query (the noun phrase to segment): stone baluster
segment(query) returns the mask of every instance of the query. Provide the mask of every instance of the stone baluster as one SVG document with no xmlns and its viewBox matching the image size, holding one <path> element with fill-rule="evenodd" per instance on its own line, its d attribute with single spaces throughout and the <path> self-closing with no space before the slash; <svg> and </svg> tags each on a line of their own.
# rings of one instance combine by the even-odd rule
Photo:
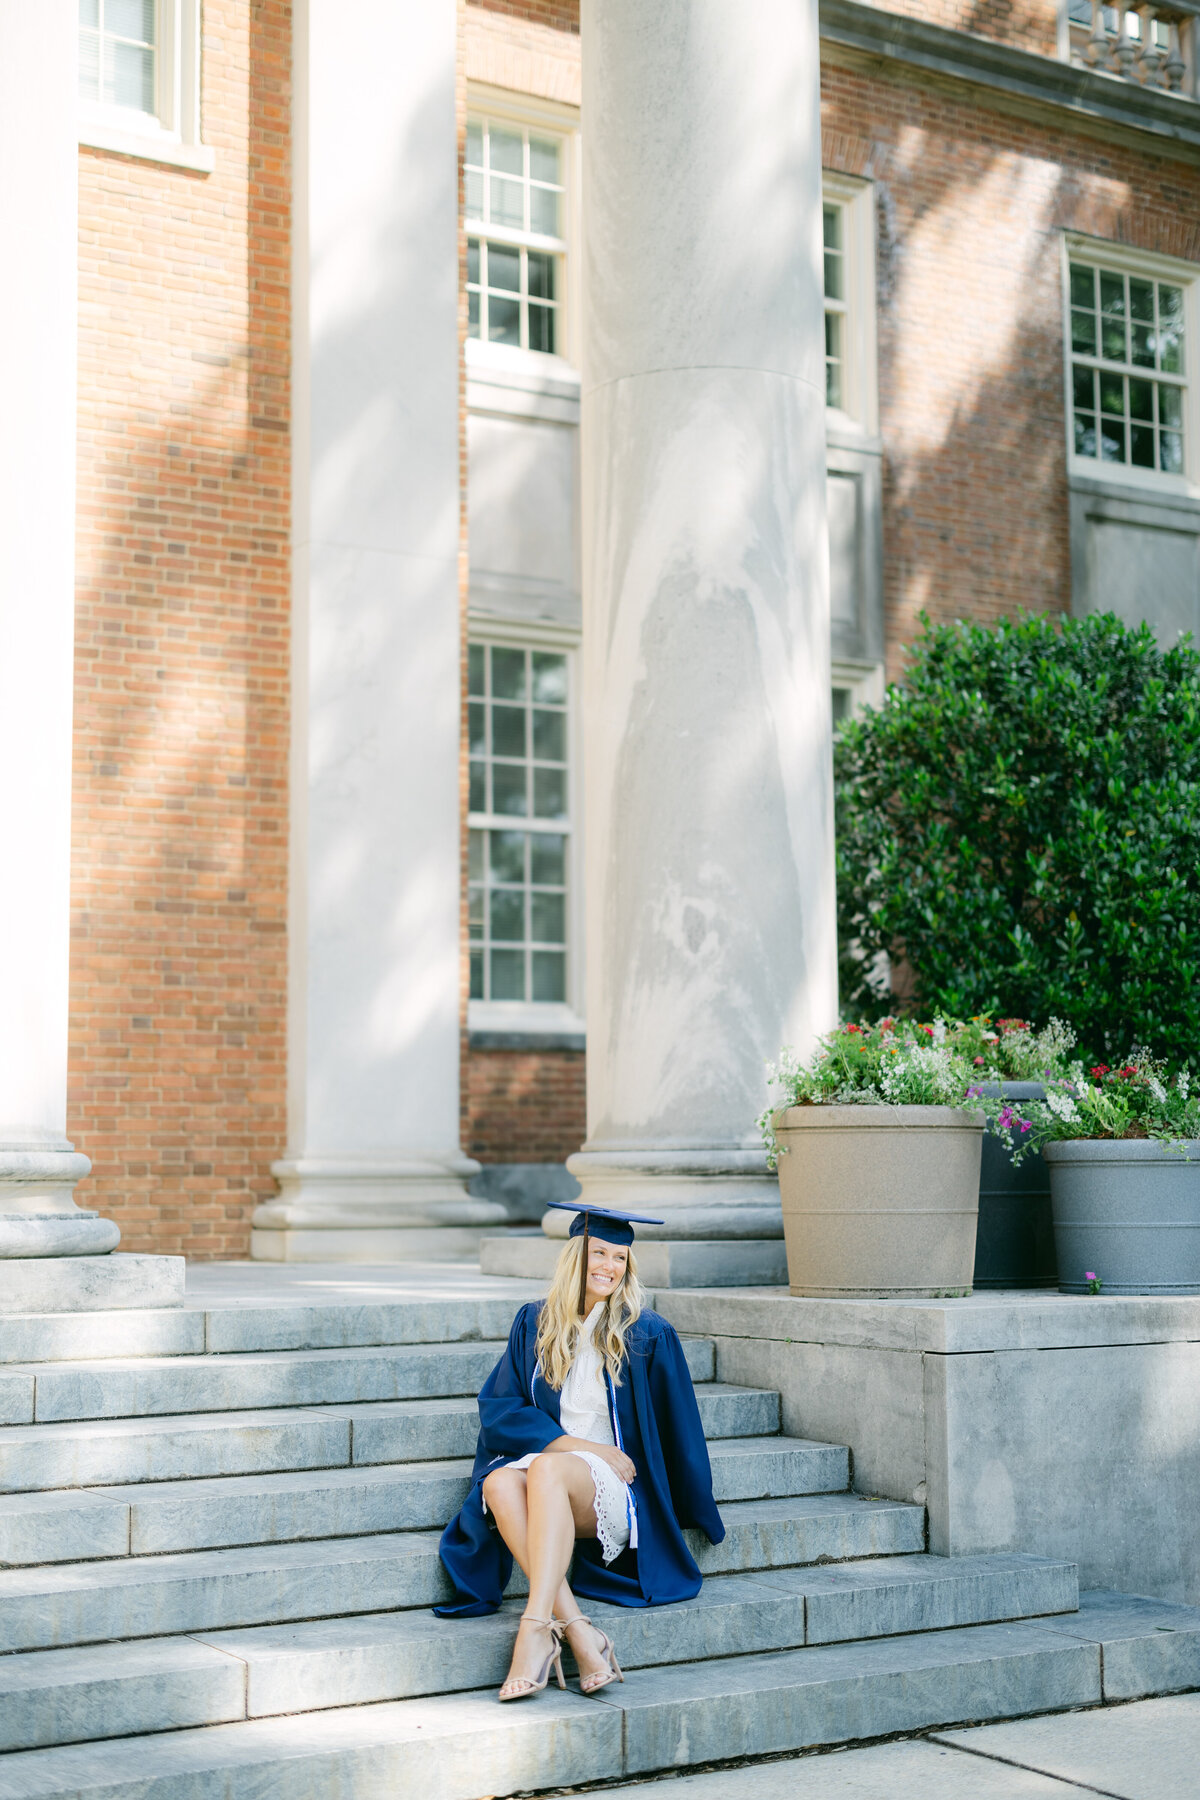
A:
<svg viewBox="0 0 1200 1800">
<path fill-rule="evenodd" d="M 1158 43 L 1156 32 L 1157 7 L 1144 5 L 1138 9 L 1141 26 L 1141 41 L 1138 58 L 1144 84 L 1151 87 L 1161 86 L 1160 71 L 1164 58 L 1164 54 Z"/>
<path fill-rule="evenodd" d="M 1133 80 L 1133 67 L 1138 55 L 1138 48 L 1129 32 L 1129 15 L 1123 6 L 1118 10 L 1119 30 L 1113 53 L 1118 72 L 1127 80 Z"/>
<path fill-rule="evenodd" d="M 1105 7 L 1102 0 L 1091 0 L 1092 27 L 1086 46 L 1086 60 L 1090 66 L 1102 69 L 1107 65 L 1110 53 L 1110 44 L 1105 19 Z"/>
<path fill-rule="evenodd" d="M 1164 71 L 1167 87 L 1172 92 L 1180 92 L 1187 67 L 1181 48 L 1181 23 L 1178 19 L 1168 22 L 1168 48 Z"/>
</svg>

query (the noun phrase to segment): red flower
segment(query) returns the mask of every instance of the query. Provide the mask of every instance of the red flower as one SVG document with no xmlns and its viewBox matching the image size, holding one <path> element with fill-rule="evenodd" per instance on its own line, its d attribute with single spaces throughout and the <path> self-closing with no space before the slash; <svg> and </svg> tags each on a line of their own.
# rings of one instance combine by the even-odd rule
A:
<svg viewBox="0 0 1200 1800">
<path fill-rule="evenodd" d="M 983 1066 L 985 1063 L 985 1058 L 982 1056 L 978 1056 L 973 1059 L 973 1066 Z"/>
<path fill-rule="evenodd" d="M 1090 1075 L 1097 1077 L 1102 1077 L 1110 1072 L 1110 1066 L 1102 1063 L 1091 1068 Z"/>
</svg>

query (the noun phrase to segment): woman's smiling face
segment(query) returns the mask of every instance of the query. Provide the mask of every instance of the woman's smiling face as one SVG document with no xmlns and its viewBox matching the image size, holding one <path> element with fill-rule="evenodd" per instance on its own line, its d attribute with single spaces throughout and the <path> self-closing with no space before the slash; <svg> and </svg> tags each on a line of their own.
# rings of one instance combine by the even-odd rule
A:
<svg viewBox="0 0 1200 1800">
<path fill-rule="evenodd" d="M 607 1300 L 621 1285 L 628 1263 L 628 1248 L 589 1237 L 585 1303 L 585 1311 L 589 1312 L 598 1301 Z"/>
</svg>

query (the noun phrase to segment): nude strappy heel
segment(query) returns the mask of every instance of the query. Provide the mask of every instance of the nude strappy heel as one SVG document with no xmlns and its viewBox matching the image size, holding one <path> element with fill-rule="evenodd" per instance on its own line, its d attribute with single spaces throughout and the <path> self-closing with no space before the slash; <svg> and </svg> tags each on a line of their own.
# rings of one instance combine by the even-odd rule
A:
<svg viewBox="0 0 1200 1800">
<path fill-rule="evenodd" d="M 507 1677 L 497 1698 L 502 1702 L 524 1699 L 542 1691 L 547 1687 L 551 1671 L 555 1672 L 559 1688 L 565 1690 L 565 1682 L 561 1665 L 562 1626 L 556 1620 L 539 1618 L 534 1615 L 523 1614 L 521 1619 L 549 1627 L 551 1635 L 551 1649 L 536 1679 L 517 1678 L 521 1684 L 517 1691 L 506 1694 L 502 1689 L 509 1684 Z"/>
<path fill-rule="evenodd" d="M 580 1690 L 583 1695 L 595 1694 L 614 1681 L 624 1681 L 624 1676 L 618 1663 L 612 1639 L 586 1615 L 577 1615 L 570 1620 L 560 1624 L 560 1632 L 564 1634 L 570 1626 L 582 1622 L 601 1637 L 601 1653 L 609 1667 L 606 1674 L 580 1678 Z"/>
</svg>

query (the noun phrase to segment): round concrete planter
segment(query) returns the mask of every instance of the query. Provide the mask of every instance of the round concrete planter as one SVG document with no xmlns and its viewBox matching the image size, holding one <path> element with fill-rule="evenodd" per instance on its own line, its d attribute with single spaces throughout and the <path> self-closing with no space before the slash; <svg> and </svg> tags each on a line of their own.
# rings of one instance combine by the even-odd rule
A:
<svg viewBox="0 0 1200 1800">
<path fill-rule="evenodd" d="M 978 1228 L 974 1274 L 974 1287 L 993 1289 L 1054 1287 L 1058 1280 L 1050 1196 L 1049 1171 L 1040 1153 L 1028 1153 L 1016 1167 L 1001 1140 L 988 1130 L 982 1142 Z M 983 1093 L 1017 1101 L 1045 1098 L 1045 1088 L 1040 1082 L 1008 1081 L 984 1084 Z"/>
<path fill-rule="evenodd" d="M 791 1107 L 776 1116 L 776 1133 L 782 1149 L 779 1171 L 790 1289 L 793 1295 L 837 1297 L 925 1297 L 970 1292 L 975 1255 L 983 1120 L 980 1114 L 956 1108 L 830 1105 Z"/>
<path fill-rule="evenodd" d="M 1200 1142 L 1188 1145 L 1189 1160 L 1147 1140 L 1071 1140 L 1048 1144 L 1043 1153 L 1050 1172 L 1053 1216 L 1061 1292 L 1086 1293 L 1085 1273 L 1094 1272 L 1101 1280 L 1104 1294 L 1170 1295 L 1200 1293 Z"/>
</svg>

